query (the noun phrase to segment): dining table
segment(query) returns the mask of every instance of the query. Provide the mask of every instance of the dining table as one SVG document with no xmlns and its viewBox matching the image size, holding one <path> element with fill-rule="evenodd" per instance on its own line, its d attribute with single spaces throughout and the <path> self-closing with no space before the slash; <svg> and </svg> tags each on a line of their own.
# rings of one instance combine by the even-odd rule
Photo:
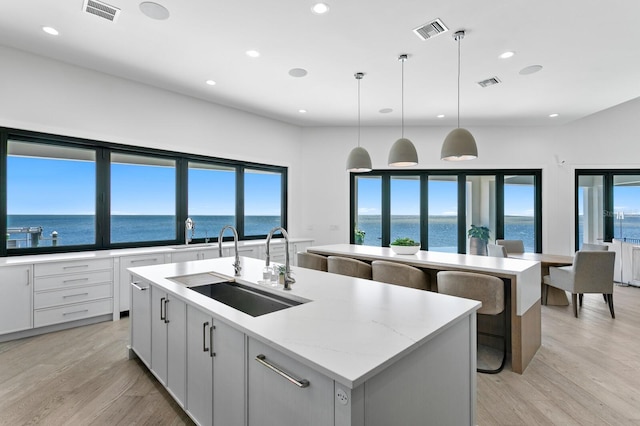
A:
<svg viewBox="0 0 640 426">
<path fill-rule="evenodd" d="M 509 258 L 541 262 L 541 275 L 544 280 L 544 276 L 549 275 L 549 267 L 553 267 L 568 266 L 573 264 L 573 256 L 567 255 L 550 254 L 544 253 L 508 253 Z M 558 306 L 565 306 L 570 305 L 565 291 L 548 285 L 547 294 L 547 300 L 541 300 L 542 304 Z M 544 281 L 540 285 L 545 286 Z"/>
</svg>

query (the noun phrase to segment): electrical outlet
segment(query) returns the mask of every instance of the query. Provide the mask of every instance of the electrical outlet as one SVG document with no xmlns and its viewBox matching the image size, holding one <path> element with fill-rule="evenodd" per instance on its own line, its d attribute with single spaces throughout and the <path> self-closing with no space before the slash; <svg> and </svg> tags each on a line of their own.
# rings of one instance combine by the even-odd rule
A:
<svg viewBox="0 0 640 426">
<path fill-rule="evenodd" d="M 342 389 L 338 388 L 336 393 L 336 397 L 339 403 L 343 405 L 347 405 L 348 401 L 348 396 L 346 392 Z"/>
</svg>

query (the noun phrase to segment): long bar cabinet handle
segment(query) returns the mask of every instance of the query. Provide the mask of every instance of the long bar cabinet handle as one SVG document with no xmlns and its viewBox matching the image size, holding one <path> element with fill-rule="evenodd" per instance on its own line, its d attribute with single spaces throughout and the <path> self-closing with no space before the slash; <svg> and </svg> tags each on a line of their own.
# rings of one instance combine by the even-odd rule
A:
<svg viewBox="0 0 640 426">
<path fill-rule="evenodd" d="M 209 324 L 209 322 L 204 322 L 203 325 L 203 338 L 202 336 L 203 344 L 203 352 L 205 352 L 209 351 L 209 348 L 207 348 L 206 341 L 206 331 L 207 327 Z"/>
<path fill-rule="evenodd" d="M 169 323 L 170 322 L 168 318 L 168 313 L 167 304 L 168 304 L 170 300 L 168 298 L 164 298 L 164 313 L 165 313 L 164 317 L 164 321 L 165 323 Z"/>
<path fill-rule="evenodd" d="M 164 301 L 167 298 L 163 297 L 160 299 L 160 320 L 167 322 L 166 321 L 166 314 L 164 313 L 165 305 Z"/>
<path fill-rule="evenodd" d="M 293 384 L 301 388 L 307 388 L 310 384 L 309 380 L 303 379 L 299 380 L 290 375 L 274 365 L 266 361 L 266 355 L 260 354 L 256 356 L 255 360 L 280 375 Z"/>
<path fill-rule="evenodd" d="M 216 354 L 213 350 L 213 332 L 215 329 L 215 325 L 212 325 L 209 330 L 210 342 L 210 347 L 209 349 L 210 357 L 213 357 L 212 358 L 216 356 Z"/>
<path fill-rule="evenodd" d="M 138 290 L 143 291 L 148 290 L 149 287 L 142 287 L 138 284 L 141 282 L 132 282 L 131 285 Z"/>
</svg>

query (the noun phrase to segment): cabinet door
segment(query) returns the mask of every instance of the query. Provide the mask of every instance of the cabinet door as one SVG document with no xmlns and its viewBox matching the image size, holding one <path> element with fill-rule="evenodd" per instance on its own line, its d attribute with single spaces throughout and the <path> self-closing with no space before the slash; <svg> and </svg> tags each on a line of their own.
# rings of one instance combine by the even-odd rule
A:
<svg viewBox="0 0 640 426">
<path fill-rule="evenodd" d="M 18 266 L 4 267 L 0 268 L 0 286 L 2 293 L 0 300 L 0 334 L 15 332 L 32 328 L 32 320 L 33 314 L 32 303 L 33 289 L 32 291 L 31 265 L 26 266 Z"/>
<path fill-rule="evenodd" d="M 174 297 L 169 297 L 166 303 L 165 315 L 167 324 L 167 387 L 177 400 L 181 406 L 184 406 L 186 394 L 186 336 L 187 331 L 186 322 L 186 304 L 180 300 Z"/>
<path fill-rule="evenodd" d="M 129 287 L 132 280 L 132 277 L 126 268 L 134 267 L 158 264 L 164 263 L 164 254 L 160 253 L 153 255 L 128 256 L 120 258 L 120 265 L 119 284 L 120 288 L 119 299 L 116 303 L 118 303 L 120 312 L 126 311 L 130 309 L 130 291 Z"/>
<path fill-rule="evenodd" d="M 215 355 L 213 359 L 213 425 L 245 425 L 245 388 L 246 384 L 245 371 L 245 334 L 220 321 L 214 321 L 213 340 L 213 351 Z"/>
<path fill-rule="evenodd" d="M 142 281 L 131 283 L 130 288 L 131 300 L 130 318 L 131 324 L 131 346 L 138 356 L 147 366 L 151 366 L 151 285 Z"/>
<path fill-rule="evenodd" d="M 161 383 L 167 387 L 167 326 L 165 320 L 166 301 L 167 297 L 166 293 L 154 286 L 151 286 L 151 369 Z"/>
<path fill-rule="evenodd" d="M 183 249 L 179 250 L 174 250 L 171 254 L 171 262 L 175 263 L 189 261 L 200 260 L 200 252 L 197 250 L 190 250 Z"/>
<path fill-rule="evenodd" d="M 187 311 L 187 410 L 199 425 L 211 425 L 213 417 L 213 352 L 211 346 L 211 342 L 213 322 L 212 318 L 198 309 L 189 305 Z"/>
<path fill-rule="evenodd" d="M 209 248 L 202 251 L 201 254 L 200 258 L 204 260 L 205 259 L 209 259 L 218 258 L 219 256 L 219 251 L 218 247 L 214 247 L 216 248 Z"/>
<path fill-rule="evenodd" d="M 322 426 L 334 424 L 334 415 L 333 394 L 334 384 L 332 380 L 325 376 L 256 340 L 248 339 L 249 343 L 248 358 L 248 425 L 253 426 L 272 426 L 291 425 Z M 308 387 L 299 387 L 278 373 L 256 360 L 259 356 L 273 368 L 278 369 L 299 381 L 306 380 L 310 383 Z"/>
</svg>

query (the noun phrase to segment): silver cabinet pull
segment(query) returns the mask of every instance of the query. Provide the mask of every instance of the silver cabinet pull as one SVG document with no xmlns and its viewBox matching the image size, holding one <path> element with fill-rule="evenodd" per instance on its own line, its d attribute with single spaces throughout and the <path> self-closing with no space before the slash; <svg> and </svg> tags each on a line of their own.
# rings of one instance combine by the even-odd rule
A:
<svg viewBox="0 0 640 426">
<path fill-rule="evenodd" d="M 76 265 L 64 266 L 63 269 L 68 269 L 81 268 L 85 268 L 90 266 L 88 264 L 84 264 L 82 265 Z"/>
<path fill-rule="evenodd" d="M 26 285 L 29 286 L 30 284 L 30 272 L 28 268 L 26 271 Z"/>
<path fill-rule="evenodd" d="M 168 304 L 170 300 L 168 298 L 164 298 L 164 321 L 165 323 L 169 323 L 170 322 L 168 318 L 168 311 L 167 304 Z"/>
<path fill-rule="evenodd" d="M 266 367 L 280 375 L 293 384 L 301 388 L 305 388 L 309 386 L 310 382 L 305 379 L 299 380 L 290 375 L 272 364 L 266 361 L 266 356 L 262 354 L 258 354 L 255 359 L 257 361 Z"/>
<path fill-rule="evenodd" d="M 65 280 L 63 282 L 64 284 L 76 282 L 84 282 L 89 280 L 90 279 L 86 277 L 84 278 L 75 279 Z"/>
<path fill-rule="evenodd" d="M 155 262 L 159 259 L 155 258 L 151 258 L 153 259 L 143 259 L 131 260 L 130 263 L 132 264 L 137 263 L 151 261 L 151 262 Z"/>
<path fill-rule="evenodd" d="M 79 310 L 77 311 L 67 312 L 63 313 L 63 316 L 69 315 L 82 313 L 89 312 L 88 308 L 83 310 Z"/>
<path fill-rule="evenodd" d="M 132 282 L 131 285 L 138 290 L 143 291 L 148 290 L 149 287 L 143 287 L 139 286 L 139 283 L 141 282 Z"/>
<path fill-rule="evenodd" d="M 80 296 L 86 296 L 90 294 L 87 292 L 83 292 L 85 293 L 80 293 L 69 295 L 65 295 L 64 294 L 63 299 L 68 298 Z"/>
<path fill-rule="evenodd" d="M 216 356 L 216 354 L 213 350 L 213 330 L 215 329 L 215 325 L 212 325 L 210 329 L 209 328 L 210 342 L 210 347 L 209 349 L 210 357 L 213 357 L 212 358 Z"/>
<path fill-rule="evenodd" d="M 206 341 L 206 329 L 209 324 L 209 322 L 204 322 L 203 325 L 203 352 L 205 352 L 209 351 L 209 348 L 207 348 Z"/>
</svg>

